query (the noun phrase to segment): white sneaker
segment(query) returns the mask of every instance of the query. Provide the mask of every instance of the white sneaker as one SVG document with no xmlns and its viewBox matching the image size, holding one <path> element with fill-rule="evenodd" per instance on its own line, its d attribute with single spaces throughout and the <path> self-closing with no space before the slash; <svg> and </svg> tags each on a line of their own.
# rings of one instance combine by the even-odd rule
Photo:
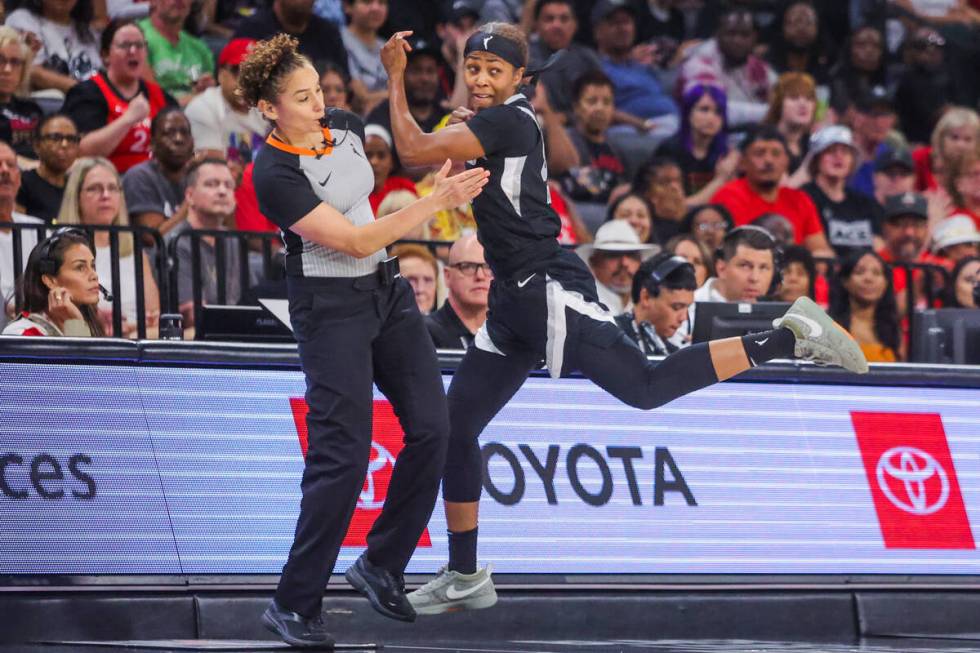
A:
<svg viewBox="0 0 980 653">
<path fill-rule="evenodd" d="M 429 615 L 455 611 L 489 608 L 497 602 L 497 596 L 491 576 L 492 568 L 490 564 L 472 574 L 462 574 L 442 566 L 435 578 L 406 596 L 418 615 Z"/>
<path fill-rule="evenodd" d="M 860 347 L 849 333 L 832 319 L 815 303 L 804 296 L 796 300 L 782 317 L 773 321 L 774 328 L 787 327 L 796 335 L 795 355 L 799 358 L 812 361 L 819 365 L 836 365 L 855 373 L 862 374 L 868 372 L 868 363 Z"/>
</svg>

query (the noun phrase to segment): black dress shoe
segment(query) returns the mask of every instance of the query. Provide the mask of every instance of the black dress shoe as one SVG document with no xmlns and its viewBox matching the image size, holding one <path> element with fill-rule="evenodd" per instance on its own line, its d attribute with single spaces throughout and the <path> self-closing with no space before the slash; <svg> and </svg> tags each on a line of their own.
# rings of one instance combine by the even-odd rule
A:
<svg viewBox="0 0 980 653">
<path fill-rule="evenodd" d="M 268 629 L 276 634 L 287 644 L 297 647 L 333 649 L 335 643 L 333 638 L 326 630 L 322 618 L 319 614 L 312 618 L 307 618 L 297 613 L 283 609 L 273 600 L 262 616 L 263 625 Z"/>
<path fill-rule="evenodd" d="M 374 565 L 368 561 L 365 552 L 347 571 L 345 575 L 348 582 L 358 591 L 367 598 L 375 610 L 385 616 L 394 619 L 409 622 L 415 621 L 417 614 L 405 595 L 403 575 Z"/>
</svg>

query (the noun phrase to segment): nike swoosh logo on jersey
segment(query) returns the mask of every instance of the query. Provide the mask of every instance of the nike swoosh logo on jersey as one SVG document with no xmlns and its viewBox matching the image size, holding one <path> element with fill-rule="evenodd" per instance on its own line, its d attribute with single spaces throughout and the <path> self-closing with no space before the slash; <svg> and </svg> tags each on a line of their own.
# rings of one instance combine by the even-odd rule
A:
<svg viewBox="0 0 980 653">
<path fill-rule="evenodd" d="M 529 277 L 522 281 L 518 281 L 516 285 L 520 288 L 523 288 L 535 275 L 536 277 L 536 273 L 531 274 Z"/>
<path fill-rule="evenodd" d="M 761 346 L 763 345 L 767 342 L 769 338 L 767 338 L 760 340 L 754 342 L 759 346 Z"/>
<path fill-rule="evenodd" d="M 323 181 L 319 182 L 318 183 L 322 186 L 320 187 L 325 187 L 330 178 L 332 174 L 332 170 L 331 172 L 327 174 Z"/>
<path fill-rule="evenodd" d="M 451 600 L 455 600 L 467 597 L 489 583 L 491 579 L 488 576 L 475 586 L 461 590 L 456 589 L 455 585 L 451 585 L 447 588 L 446 593 L 447 598 Z"/>
<path fill-rule="evenodd" d="M 802 322 L 810 328 L 809 338 L 815 338 L 821 336 L 823 333 L 823 329 L 821 325 L 812 319 L 795 313 L 792 318 Z"/>
</svg>

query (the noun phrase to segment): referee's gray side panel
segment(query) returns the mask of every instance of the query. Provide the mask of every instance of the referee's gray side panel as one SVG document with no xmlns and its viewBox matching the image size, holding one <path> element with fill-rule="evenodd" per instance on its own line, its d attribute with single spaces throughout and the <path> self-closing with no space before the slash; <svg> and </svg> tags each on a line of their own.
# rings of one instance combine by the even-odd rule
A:
<svg viewBox="0 0 980 653">
<path fill-rule="evenodd" d="M 368 198 L 374 186 L 374 174 L 364 152 L 364 145 L 359 135 L 352 130 L 332 129 L 332 135 L 336 144 L 331 152 L 322 156 L 299 156 L 299 164 L 316 196 L 329 206 L 340 212 L 355 226 L 361 226 L 371 223 L 375 218 Z M 367 257 L 358 259 L 348 254 L 322 246 L 314 242 L 303 239 L 303 275 L 309 277 L 356 277 L 371 274 L 386 255 L 383 249 Z"/>
</svg>

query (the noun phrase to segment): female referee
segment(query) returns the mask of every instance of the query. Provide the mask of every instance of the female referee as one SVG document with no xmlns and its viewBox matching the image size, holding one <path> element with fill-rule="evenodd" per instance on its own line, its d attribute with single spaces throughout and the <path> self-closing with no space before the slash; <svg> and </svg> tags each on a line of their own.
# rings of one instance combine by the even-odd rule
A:
<svg viewBox="0 0 980 653">
<path fill-rule="evenodd" d="M 497 600 L 488 568 L 476 569 L 478 503 L 482 487 L 482 462 L 477 438 L 493 416 L 504 406 L 543 358 L 553 378 L 577 371 L 629 405 L 649 410 L 771 359 L 799 356 L 861 372 L 868 367 L 857 345 L 812 302 L 797 301 L 771 332 L 694 345 L 673 354 L 655 367 L 621 331 L 606 308 L 598 302 L 594 279 L 580 258 L 558 246 L 559 219 L 549 205 L 543 137 L 528 99 L 519 90 L 526 74 L 527 41 L 517 26 L 493 22 L 480 27 L 464 45 L 464 79 L 474 112 L 462 107 L 453 112 L 458 123 L 431 134 L 423 133 L 409 112 L 403 83 L 409 32 L 397 32 L 383 48 L 381 58 L 388 71 L 391 121 L 398 154 L 407 166 L 432 165 L 451 157 L 490 170 L 490 182 L 473 204 L 479 238 L 494 274 L 488 319 L 457 369 L 448 392 L 451 432 L 443 489 L 449 536 L 449 563 L 438 576 L 408 597 L 419 614 L 489 607 Z"/>
<path fill-rule="evenodd" d="M 448 437 L 448 415 L 439 366 L 411 288 L 386 258 L 384 248 L 435 214 L 477 197 L 487 181 L 487 173 L 478 167 L 448 178 L 449 160 L 437 177 L 435 193 L 376 221 L 369 205 L 374 176 L 364 151 L 364 128 L 358 117 L 343 110 L 325 111 L 318 75 L 308 59 L 298 53 L 296 39 L 282 34 L 256 45 L 240 68 L 239 91 L 250 106 L 257 106 L 274 128 L 256 159 L 253 174 L 260 210 L 283 230 L 290 316 L 307 385 L 309 443 L 302 482 L 302 500 L 293 543 L 274 600 L 262 617 L 265 625 L 292 646 L 331 646 L 320 615 L 322 598 L 359 495 L 372 451 L 372 382 L 390 399 L 403 427 L 405 444 L 394 466 L 387 501 L 367 537 L 367 550 L 346 574 L 349 581 L 368 598 L 375 609 L 389 617 L 412 622 L 416 616 L 405 595 L 402 574 L 427 523 L 436 500 Z"/>
</svg>

